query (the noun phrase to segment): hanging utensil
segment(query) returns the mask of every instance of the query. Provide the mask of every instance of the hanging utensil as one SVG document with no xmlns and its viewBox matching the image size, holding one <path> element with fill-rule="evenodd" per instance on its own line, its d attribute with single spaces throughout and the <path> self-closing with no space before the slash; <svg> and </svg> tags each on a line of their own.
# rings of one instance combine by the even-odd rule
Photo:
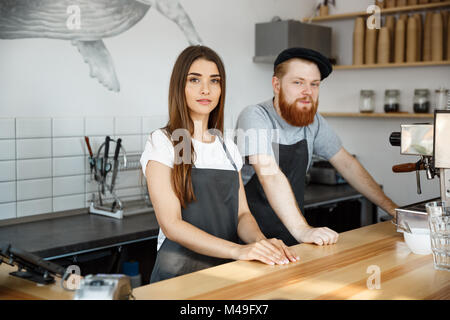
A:
<svg viewBox="0 0 450 320">
<path fill-rule="evenodd" d="M 111 138 L 108 136 L 106 136 L 105 141 L 105 145 L 102 172 L 102 188 L 101 188 L 103 196 L 105 193 L 105 189 L 106 177 L 109 170 L 107 172 L 108 162 L 109 146 Z"/>
</svg>

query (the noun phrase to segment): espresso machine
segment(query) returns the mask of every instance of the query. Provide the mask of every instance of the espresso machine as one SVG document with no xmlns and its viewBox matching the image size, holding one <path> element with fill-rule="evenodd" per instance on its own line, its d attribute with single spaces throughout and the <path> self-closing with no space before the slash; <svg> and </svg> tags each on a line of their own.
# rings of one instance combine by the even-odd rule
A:
<svg viewBox="0 0 450 320">
<path fill-rule="evenodd" d="M 425 204 L 431 201 L 443 201 L 450 202 L 450 110 L 436 110 L 434 114 L 434 119 L 433 123 L 427 123 L 407 124 L 401 125 L 401 131 L 392 133 L 389 138 L 392 146 L 399 146 L 401 155 L 414 155 L 420 157 L 416 163 L 406 163 L 393 166 L 393 172 L 416 172 L 417 193 L 421 195 L 421 188 L 419 170 L 425 170 L 427 179 L 430 180 L 438 177 L 440 180 L 440 197 L 417 203 L 401 207 L 396 209 L 396 218 L 394 222 L 397 227 L 397 231 L 401 232 L 405 231 L 411 233 L 411 229 L 424 229 L 428 228 L 428 222 Z"/>
</svg>

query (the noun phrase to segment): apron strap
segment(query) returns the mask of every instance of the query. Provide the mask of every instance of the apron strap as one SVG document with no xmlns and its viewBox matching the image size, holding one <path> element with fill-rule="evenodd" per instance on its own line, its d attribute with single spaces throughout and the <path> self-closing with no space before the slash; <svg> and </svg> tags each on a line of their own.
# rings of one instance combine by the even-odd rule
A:
<svg viewBox="0 0 450 320">
<path fill-rule="evenodd" d="M 216 136 L 220 141 L 222 145 L 228 159 L 234 168 L 236 170 L 234 171 L 238 171 L 237 167 L 233 159 L 228 150 L 224 141 L 221 136 L 217 135 Z M 195 164 L 193 162 L 191 167 L 196 168 Z"/>
<path fill-rule="evenodd" d="M 223 139 L 218 135 L 215 136 L 221 141 L 222 145 L 227 157 L 234 168 L 236 172 L 237 171 L 238 171 L 237 167 L 232 157 L 229 152 Z"/>
</svg>

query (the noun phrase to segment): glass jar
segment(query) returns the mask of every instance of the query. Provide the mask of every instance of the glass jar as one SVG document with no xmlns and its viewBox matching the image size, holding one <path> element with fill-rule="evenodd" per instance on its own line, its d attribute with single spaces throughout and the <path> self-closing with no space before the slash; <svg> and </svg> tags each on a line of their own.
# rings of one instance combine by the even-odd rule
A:
<svg viewBox="0 0 450 320">
<path fill-rule="evenodd" d="M 430 109 L 430 98 L 429 100 L 430 91 L 427 89 L 416 89 L 414 92 L 413 108 L 415 113 L 428 113 Z"/>
<path fill-rule="evenodd" d="M 435 109 L 438 110 L 444 110 L 448 108 L 450 108 L 450 96 L 448 96 L 448 94 L 449 90 L 446 89 L 441 87 L 441 88 L 435 91 L 435 102 L 436 100 Z"/>
<path fill-rule="evenodd" d="M 400 106 L 400 91 L 398 90 L 385 90 L 384 109 L 385 113 L 392 112 L 399 112 Z"/>
<path fill-rule="evenodd" d="M 359 108 L 360 112 L 365 113 L 370 113 L 374 111 L 374 98 L 375 92 L 372 90 L 361 90 L 360 93 L 360 104 Z"/>
</svg>

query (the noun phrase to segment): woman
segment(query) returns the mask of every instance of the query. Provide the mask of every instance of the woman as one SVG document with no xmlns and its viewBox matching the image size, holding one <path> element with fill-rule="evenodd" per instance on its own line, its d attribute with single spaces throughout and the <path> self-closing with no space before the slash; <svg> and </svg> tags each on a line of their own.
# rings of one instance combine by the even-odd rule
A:
<svg viewBox="0 0 450 320">
<path fill-rule="evenodd" d="M 150 282 L 155 282 L 217 265 L 233 260 L 258 260 L 267 264 L 283 264 L 299 260 L 294 251 L 276 239 L 266 239 L 249 210 L 240 173 L 242 161 L 236 146 L 231 140 L 222 139 L 224 116 L 225 82 L 225 70 L 220 57 L 212 50 L 203 46 L 192 46 L 185 49 L 178 57 L 171 76 L 169 91 L 169 121 L 166 127 L 154 131 L 150 135 L 141 158 L 141 164 L 147 180 L 148 190 L 160 228 L 158 239 L 158 253 Z M 238 244 L 239 238 L 247 245 Z"/>
</svg>

